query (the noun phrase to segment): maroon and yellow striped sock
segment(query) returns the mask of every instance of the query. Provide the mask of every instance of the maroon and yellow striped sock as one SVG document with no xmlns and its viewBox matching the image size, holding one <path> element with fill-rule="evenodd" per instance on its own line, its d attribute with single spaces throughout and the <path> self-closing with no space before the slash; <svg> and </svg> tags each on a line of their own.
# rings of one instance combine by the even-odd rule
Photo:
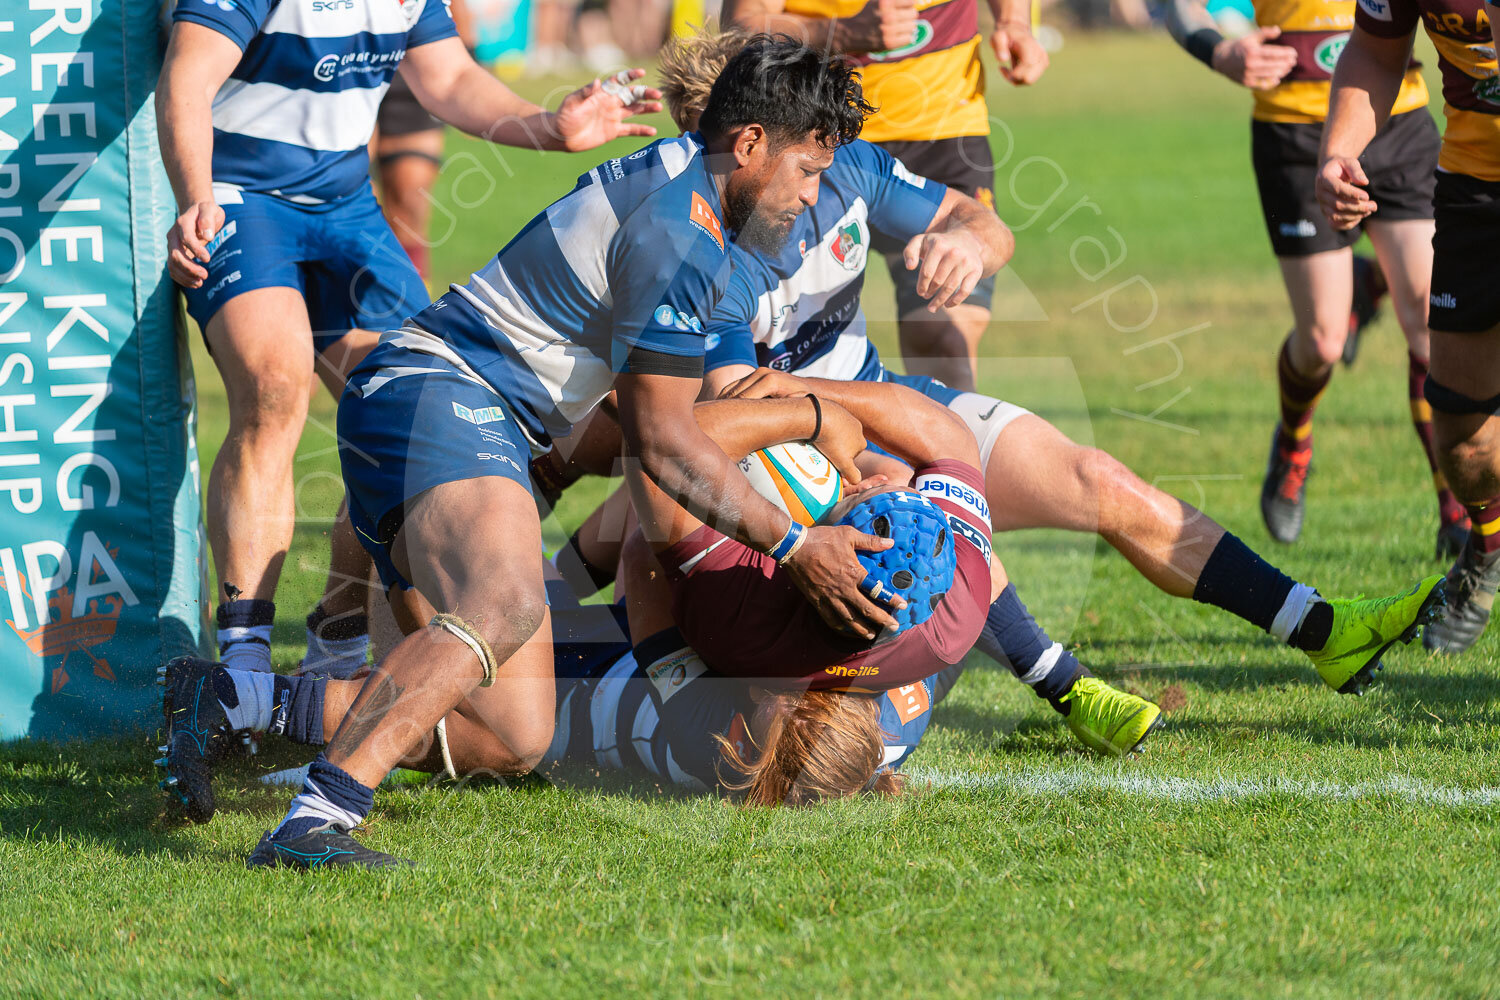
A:
<svg viewBox="0 0 1500 1000">
<path fill-rule="evenodd" d="M 1426 455 L 1439 505 L 1441 522 L 1446 525 L 1464 520 L 1469 516 L 1452 491 L 1438 467 L 1433 446 L 1432 406 L 1424 399 L 1424 387 L 1428 372 L 1427 362 L 1408 352 L 1409 363 L 1408 376 L 1408 391 L 1412 423 Z"/>
<path fill-rule="evenodd" d="M 1500 550 L 1500 496 L 1496 496 L 1480 504 L 1465 504 L 1471 521 L 1470 544 L 1483 554 L 1488 555 Z"/>
<path fill-rule="evenodd" d="M 1280 395 L 1281 422 L 1278 428 L 1278 446 L 1284 451 L 1300 451 L 1312 448 L 1312 420 L 1314 411 L 1332 376 L 1332 368 L 1322 375 L 1309 378 L 1295 371 L 1289 356 L 1290 334 L 1280 350 L 1277 370 Z"/>
</svg>

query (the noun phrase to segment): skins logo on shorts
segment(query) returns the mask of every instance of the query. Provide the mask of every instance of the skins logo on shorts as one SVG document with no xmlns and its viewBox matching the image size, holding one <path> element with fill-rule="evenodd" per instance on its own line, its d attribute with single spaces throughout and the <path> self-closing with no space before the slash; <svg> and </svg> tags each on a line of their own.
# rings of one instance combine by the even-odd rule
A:
<svg viewBox="0 0 1500 1000">
<path fill-rule="evenodd" d="M 1329 37 L 1316 48 L 1313 54 L 1314 60 L 1317 66 L 1329 74 L 1333 73 L 1338 59 L 1347 44 L 1350 37 L 1348 33 Z"/>
<path fill-rule="evenodd" d="M 1391 22 L 1393 19 L 1389 0 L 1358 0 L 1358 6 L 1367 16 L 1380 21 Z"/>
<path fill-rule="evenodd" d="M 713 237 L 721 250 L 725 251 L 725 245 L 722 227 L 720 221 L 706 200 L 700 193 L 693 191 L 690 208 L 690 220 L 693 224 Z"/>
<path fill-rule="evenodd" d="M 452 405 L 455 415 L 464 420 L 476 425 L 480 425 L 505 420 L 504 408 L 497 406 L 488 406 L 475 409 L 469 408 L 453 400 Z"/>
<path fill-rule="evenodd" d="M 867 54 L 870 61 L 881 62 L 901 59 L 918 51 L 927 45 L 934 38 L 934 30 L 930 22 L 924 19 L 916 22 L 913 38 L 909 44 L 901 47 L 881 52 L 874 52 Z"/>
<path fill-rule="evenodd" d="M 862 265 L 864 258 L 864 246 L 858 221 L 854 221 L 838 230 L 836 238 L 830 245 L 831 254 L 843 267 L 850 271 L 858 271 Z"/>
</svg>

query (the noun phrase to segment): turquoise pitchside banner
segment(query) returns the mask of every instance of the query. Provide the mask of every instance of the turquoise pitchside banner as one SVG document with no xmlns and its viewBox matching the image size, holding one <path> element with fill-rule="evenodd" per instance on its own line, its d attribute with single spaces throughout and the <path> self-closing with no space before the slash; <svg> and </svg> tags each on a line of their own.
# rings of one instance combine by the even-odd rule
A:
<svg viewBox="0 0 1500 1000">
<path fill-rule="evenodd" d="M 156 3 L 139 0 L 7 0 L 0 4 L 0 622 L 0 737 L 74 738 L 150 728 L 159 723 L 154 668 L 166 657 L 197 649 L 204 633 L 200 514 L 190 373 L 176 320 L 175 294 L 165 271 L 165 234 L 174 216 L 172 195 L 159 161 L 152 100 L 161 59 Z"/>
</svg>

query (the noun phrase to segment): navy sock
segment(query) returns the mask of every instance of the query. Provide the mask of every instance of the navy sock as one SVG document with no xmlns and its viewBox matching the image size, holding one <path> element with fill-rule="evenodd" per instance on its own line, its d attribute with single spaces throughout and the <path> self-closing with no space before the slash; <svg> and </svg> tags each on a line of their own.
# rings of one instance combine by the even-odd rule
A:
<svg viewBox="0 0 1500 1000">
<path fill-rule="evenodd" d="M 1295 585 L 1294 581 L 1259 557 L 1233 534 L 1226 532 L 1211 554 L 1196 584 L 1193 599 L 1225 610 L 1268 632 L 1272 632 L 1272 626 Z"/>
<path fill-rule="evenodd" d="M 295 798 L 287 815 L 272 835 L 278 839 L 292 839 L 331 825 L 348 829 L 358 825 L 373 807 L 374 792 L 345 771 L 329 763 L 321 754 L 310 766 L 300 794 Z"/>
<path fill-rule="evenodd" d="M 1011 669 L 1017 678 L 1030 685 L 1036 694 L 1050 702 L 1057 711 L 1067 715 L 1070 705 L 1062 700 L 1080 677 L 1091 676 L 1073 655 L 1049 637 L 1020 600 L 1013 584 L 1008 584 L 991 606 L 977 644 L 980 650 Z"/>
<path fill-rule="evenodd" d="M 308 675 L 298 676 L 278 675 L 274 678 L 271 723 L 266 732 L 283 735 L 293 742 L 319 745 L 324 742 L 323 710 L 327 681 L 326 677 Z"/>
</svg>

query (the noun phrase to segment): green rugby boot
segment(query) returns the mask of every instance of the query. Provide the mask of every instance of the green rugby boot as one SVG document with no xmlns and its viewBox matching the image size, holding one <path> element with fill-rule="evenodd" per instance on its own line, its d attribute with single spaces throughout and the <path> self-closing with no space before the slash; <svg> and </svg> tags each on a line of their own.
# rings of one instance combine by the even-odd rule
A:
<svg viewBox="0 0 1500 1000">
<path fill-rule="evenodd" d="M 1060 700 L 1071 704 L 1066 723 L 1080 741 L 1096 752 L 1112 756 L 1124 755 L 1139 750 L 1151 732 L 1163 723 L 1159 707 L 1138 696 L 1115 689 L 1096 676 L 1080 677 Z"/>
<path fill-rule="evenodd" d="M 1425 579 L 1404 594 L 1378 599 L 1335 599 L 1327 602 L 1334 613 L 1329 639 L 1321 649 L 1307 654 L 1327 685 L 1344 694 L 1362 694 L 1372 681 L 1374 672 L 1382 668 L 1381 657 L 1396 642 L 1409 643 L 1416 637 L 1423 625 L 1435 620 L 1443 608 L 1445 585 L 1443 576 L 1433 576 Z"/>
</svg>

